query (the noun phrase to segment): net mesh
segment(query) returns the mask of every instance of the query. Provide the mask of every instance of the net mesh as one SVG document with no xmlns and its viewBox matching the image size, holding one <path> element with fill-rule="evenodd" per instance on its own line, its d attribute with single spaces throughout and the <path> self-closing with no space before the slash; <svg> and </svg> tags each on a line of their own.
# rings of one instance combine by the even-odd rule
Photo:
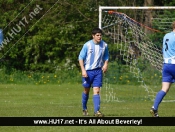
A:
<svg viewBox="0 0 175 132">
<path fill-rule="evenodd" d="M 105 101 L 124 101 L 133 99 L 136 100 L 153 100 L 157 91 L 161 89 L 161 75 L 162 63 L 163 61 L 161 48 L 162 44 L 162 39 L 166 32 L 172 31 L 171 24 L 175 19 L 175 15 L 172 10 L 140 10 L 121 10 L 119 13 L 119 10 L 103 10 L 102 15 L 102 23 L 101 23 L 105 38 L 109 41 L 110 59 L 110 65 L 109 72 L 105 76 L 104 82 L 105 84 L 105 89 L 103 95 L 105 92 Z M 124 86 L 119 86 L 115 84 L 121 84 L 121 82 L 125 84 L 131 85 L 133 81 L 142 85 L 138 86 L 134 86 L 131 90 L 127 88 L 122 88 Z M 165 98 L 166 101 L 174 100 L 173 94 Z M 120 92 L 125 89 L 125 92 Z M 124 70 L 123 67 L 127 67 Z"/>
</svg>

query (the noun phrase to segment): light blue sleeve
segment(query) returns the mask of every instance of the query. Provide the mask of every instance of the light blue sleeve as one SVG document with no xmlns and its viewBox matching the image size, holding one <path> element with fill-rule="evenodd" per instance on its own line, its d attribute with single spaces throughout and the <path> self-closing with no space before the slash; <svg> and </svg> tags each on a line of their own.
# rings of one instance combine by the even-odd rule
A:
<svg viewBox="0 0 175 132">
<path fill-rule="evenodd" d="M 109 55 L 108 46 L 106 46 L 103 58 L 104 61 L 109 60 Z"/>
<path fill-rule="evenodd" d="M 81 50 L 79 55 L 78 60 L 85 60 L 87 55 L 87 44 L 84 44 L 83 48 Z"/>
<path fill-rule="evenodd" d="M 4 30 L 0 29 L 0 46 L 2 44 L 3 40 L 3 31 Z"/>
</svg>

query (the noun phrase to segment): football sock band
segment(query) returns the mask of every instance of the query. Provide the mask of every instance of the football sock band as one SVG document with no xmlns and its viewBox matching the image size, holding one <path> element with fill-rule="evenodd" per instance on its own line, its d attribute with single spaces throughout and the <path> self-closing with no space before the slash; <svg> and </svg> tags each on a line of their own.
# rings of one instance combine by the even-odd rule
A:
<svg viewBox="0 0 175 132">
<path fill-rule="evenodd" d="M 95 112 L 99 111 L 100 107 L 100 95 L 98 94 L 94 95 L 93 94 L 93 98 L 94 108 L 94 112 L 97 113 Z"/>
<path fill-rule="evenodd" d="M 89 94 L 85 94 L 83 91 L 82 96 L 82 104 L 83 110 L 86 110 L 87 108 L 87 104 L 89 96 Z"/>
<path fill-rule="evenodd" d="M 154 104 L 153 106 L 155 110 L 158 110 L 158 107 L 162 100 L 166 94 L 166 92 L 162 91 L 161 89 L 157 94 L 155 99 Z"/>
</svg>

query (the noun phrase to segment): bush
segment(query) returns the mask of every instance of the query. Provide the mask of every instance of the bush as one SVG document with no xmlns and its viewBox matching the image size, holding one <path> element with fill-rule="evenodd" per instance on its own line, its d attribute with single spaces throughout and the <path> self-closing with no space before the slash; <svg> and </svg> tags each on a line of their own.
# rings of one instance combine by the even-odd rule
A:
<svg viewBox="0 0 175 132">
<path fill-rule="evenodd" d="M 8 69 L 4 67 L 0 69 L 0 80 L 1 84 L 7 84 L 11 83 L 20 84 L 25 84 L 27 83 L 39 85 L 40 84 L 54 84 L 69 83 L 79 83 L 81 82 L 81 78 L 80 73 L 76 68 L 74 69 L 66 69 L 64 68 L 59 70 L 54 73 L 46 73 L 27 71 L 21 71 L 13 69 Z"/>
</svg>

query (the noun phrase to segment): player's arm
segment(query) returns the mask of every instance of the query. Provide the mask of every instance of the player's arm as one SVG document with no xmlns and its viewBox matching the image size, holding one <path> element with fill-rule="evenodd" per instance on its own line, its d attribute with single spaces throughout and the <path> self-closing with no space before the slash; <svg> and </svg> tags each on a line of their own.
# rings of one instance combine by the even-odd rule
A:
<svg viewBox="0 0 175 132">
<path fill-rule="evenodd" d="M 2 44 L 3 40 L 3 32 L 1 28 L 0 30 L 0 46 Z"/>
<path fill-rule="evenodd" d="M 85 69 L 83 60 L 79 60 L 80 67 L 82 72 L 82 77 L 88 77 Z"/>
<path fill-rule="evenodd" d="M 87 52 L 87 48 L 85 44 L 80 52 L 79 57 L 79 63 L 82 73 L 82 77 L 87 77 L 87 75 L 84 65 L 84 61 L 86 57 Z"/>
<path fill-rule="evenodd" d="M 108 68 L 108 61 L 107 59 L 104 63 L 103 67 L 102 68 L 104 74 L 107 70 Z"/>
<path fill-rule="evenodd" d="M 109 56 L 108 46 L 106 46 L 104 55 L 103 60 L 104 60 L 104 64 L 102 68 L 104 74 L 106 72 L 108 68 L 108 64 Z"/>
</svg>

